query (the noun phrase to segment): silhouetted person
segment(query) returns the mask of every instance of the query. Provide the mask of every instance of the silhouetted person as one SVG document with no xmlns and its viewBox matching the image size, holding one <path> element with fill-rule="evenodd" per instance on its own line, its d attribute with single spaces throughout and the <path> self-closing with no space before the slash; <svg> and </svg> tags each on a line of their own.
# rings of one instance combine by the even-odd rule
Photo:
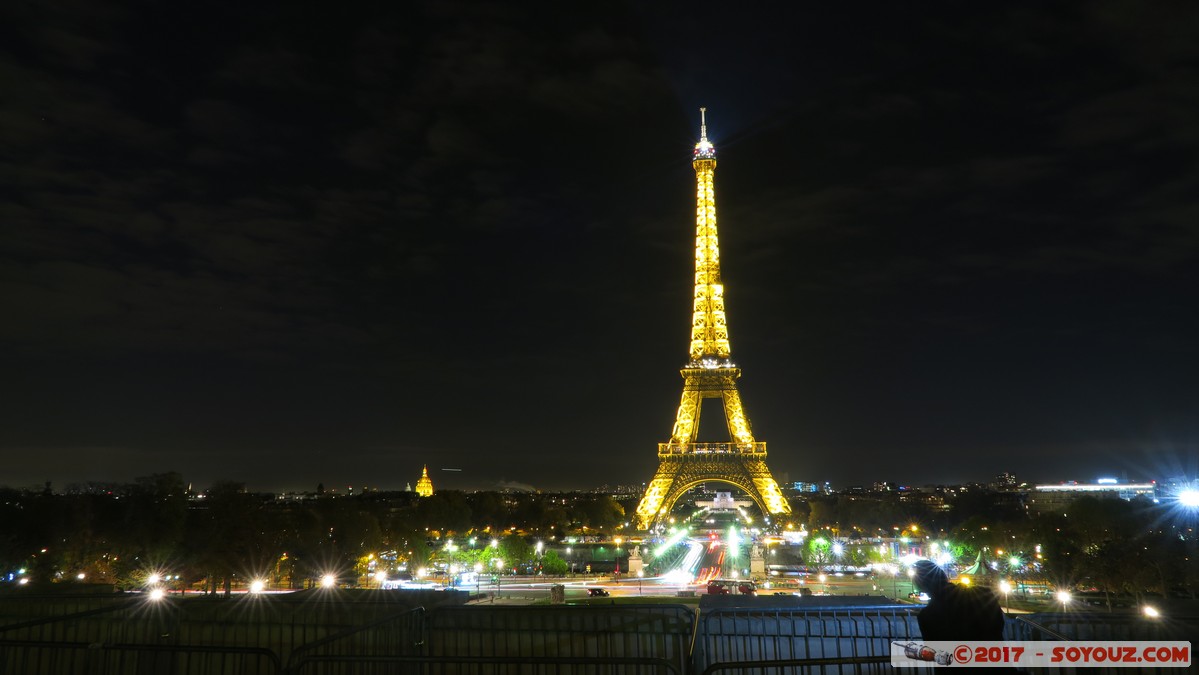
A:
<svg viewBox="0 0 1199 675">
<path fill-rule="evenodd" d="M 981 587 L 963 587 L 950 583 L 944 571 L 936 564 L 927 560 L 919 560 L 912 566 L 915 571 L 913 578 L 916 588 L 929 596 L 930 600 L 917 617 L 923 639 L 927 641 L 1003 641 L 1004 616 L 996 594 L 989 589 Z"/>
</svg>

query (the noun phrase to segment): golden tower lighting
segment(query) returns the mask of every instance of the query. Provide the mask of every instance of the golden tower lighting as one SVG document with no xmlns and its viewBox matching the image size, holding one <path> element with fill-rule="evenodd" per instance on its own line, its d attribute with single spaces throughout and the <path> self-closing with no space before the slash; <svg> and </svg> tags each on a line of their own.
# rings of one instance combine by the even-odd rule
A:
<svg viewBox="0 0 1199 675">
<path fill-rule="evenodd" d="M 701 108 L 701 138 L 694 148 L 693 161 L 697 185 L 694 292 L 689 361 L 680 371 L 685 383 L 670 441 L 658 446 L 659 467 L 638 506 L 636 515 L 638 527 L 645 530 L 667 515 L 677 500 L 695 485 L 708 481 L 732 484 L 744 491 L 768 514 L 790 514 L 790 507 L 766 465 L 766 443 L 755 441 L 736 386 L 742 372 L 732 361 L 720 271 L 719 246 L 714 192 L 715 150 L 706 133 L 706 108 Z M 726 443 L 697 443 L 701 405 L 704 398 L 721 399 L 730 440 Z"/>
<path fill-rule="evenodd" d="M 422 468 L 422 476 L 418 481 L 415 490 L 419 497 L 428 497 L 432 495 L 434 491 L 432 483 L 427 472 L 427 465 Z"/>
</svg>

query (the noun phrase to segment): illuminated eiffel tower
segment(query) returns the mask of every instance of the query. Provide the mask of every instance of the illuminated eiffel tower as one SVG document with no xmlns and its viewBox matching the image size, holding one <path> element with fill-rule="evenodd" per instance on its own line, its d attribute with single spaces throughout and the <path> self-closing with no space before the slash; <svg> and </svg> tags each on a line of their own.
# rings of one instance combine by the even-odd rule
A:
<svg viewBox="0 0 1199 675">
<path fill-rule="evenodd" d="M 693 164 L 697 182 L 697 195 L 694 299 L 689 361 L 680 371 L 685 383 L 670 442 L 658 444 L 659 467 L 637 508 L 637 525 L 643 531 L 668 514 L 678 499 L 688 490 L 703 482 L 721 482 L 733 485 L 745 491 L 766 514 L 789 514 L 790 507 L 766 465 L 766 443 L 755 441 L 736 386 L 742 371 L 732 362 L 719 265 L 719 250 L 714 193 L 715 149 L 706 136 L 706 108 L 701 108 L 701 139 L 695 146 Z M 697 443 L 702 399 L 721 398 L 730 439 L 727 443 Z"/>
</svg>

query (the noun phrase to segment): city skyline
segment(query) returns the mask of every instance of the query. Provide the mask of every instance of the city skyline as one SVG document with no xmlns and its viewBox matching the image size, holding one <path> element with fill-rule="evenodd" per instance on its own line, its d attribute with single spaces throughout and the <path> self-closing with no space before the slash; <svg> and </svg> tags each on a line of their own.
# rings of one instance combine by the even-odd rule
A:
<svg viewBox="0 0 1199 675">
<path fill-rule="evenodd" d="M 1199 321 L 1192 310 L 1199 281 L 1198 46 L 1191 40 L 1199 9 L 1116 2 L 1086 7 L 951 7 L 923 16 L 898 7 L 733 11 L 713 5 L 613 6 L 601 16 L 552 5 L 511 7 L 478 3 L 408 9 L 348 5 L 324 12 L 284 4 L 214 8 L 193 17 L 174 7 L 30 6 L 12 9 L 1 65 L 19 96 L 4 107 L 0 299 L 0 450 L 9 458 L 0 485 L 114 481 L 174 470 L 200 485 L 227 478 L 269 491 L 368 483 L 399 490 L 426 464 L 439 488 L 486 489 L 504 481 L 550 490 L 648 482 L 675 415 L 690 323 L 694 225 L 692 154 L 702 105 L 721 158 L 715 181 L 730 337 L 744 402 L 779 480 L 964 484 L 1010 470 L 1033 480 L 1199 475 Z"/>
</svg>

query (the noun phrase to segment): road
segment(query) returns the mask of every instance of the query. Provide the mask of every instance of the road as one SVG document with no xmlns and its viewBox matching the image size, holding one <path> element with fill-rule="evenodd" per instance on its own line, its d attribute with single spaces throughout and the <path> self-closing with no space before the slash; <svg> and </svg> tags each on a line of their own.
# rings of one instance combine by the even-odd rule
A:
<svg viewBox="0 0 1199 675">
<path fill-rule="evenodd" d="M 531 601 L 549 597 L 551 586 L 562 584 L 565 588 L 567 602 L 588 599 L 588 589 L 599 588 L 608 592 L 610 597 L 678 597 L 680 591 L 703 595 L 706 591 L 706 585 L 681 584 L 658 577 L 622 577 L 618 578 L 589 575 L 563 578 L 529 577 L 503 577 L 497 586 L 489 581 L 478 586 L 460 589 L 499 599 Z M 758 594 L 797 593 L 804 587 L 810 588 L 815 595 L 875 596 L 896 597 L 906 600 L 912 589 L 910 580 L 885 578 L 877 580 L 865 577 L 827 575 L 823 584 L 817 578 L 775 578 L 767 583 L 759 584 Z"/>
</svg>

